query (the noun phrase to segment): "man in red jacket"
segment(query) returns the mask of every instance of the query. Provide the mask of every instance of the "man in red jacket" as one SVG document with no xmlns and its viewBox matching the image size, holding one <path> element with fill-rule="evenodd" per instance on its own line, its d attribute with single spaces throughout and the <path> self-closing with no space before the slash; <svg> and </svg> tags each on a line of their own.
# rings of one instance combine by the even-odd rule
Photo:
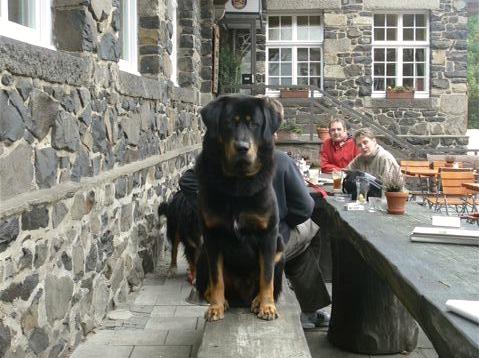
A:
<svg viewBox="0 0 479 358">
<path fill-rule="evenodd" d="M 340 170 L 345 168 L 360 152 L 351 136 L 347 134 L 345 121 L 338 118 L 330 121 L 329 128 L 330 138 L 325 140 L 322 147 L 320 155 L 321 165 L 321 169 L 323 173 L 330 173 L 335 170 Z"/>
</svg>

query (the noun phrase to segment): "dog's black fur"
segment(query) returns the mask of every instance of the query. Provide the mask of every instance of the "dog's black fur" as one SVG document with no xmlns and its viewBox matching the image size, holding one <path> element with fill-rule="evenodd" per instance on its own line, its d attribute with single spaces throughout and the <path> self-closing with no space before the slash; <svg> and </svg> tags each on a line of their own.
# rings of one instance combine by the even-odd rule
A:
<svg viewBox="0 0 479 358">
<path fill-rule="evenodd" d="M 169 271 L 169 275 L 176 275 L 177 265 L 177 255 L 180 241 L 184 247 L 184 253 L 188 263 L 189 267 L 188 281 L 194 282 L 196 275 L 196 267 L 202 245 L 202 239 L 198 216 L 197 199 L 187 195 L 180 189 L 173 196 L 169 202 L 160 204 L 158 211 L 159 216 L 165 215 L 167 219 L 167 238 L 171 244 L 171 259 Z"/>
<path fill-rule="evenodd" d="M 211 304 L 205 316 L 209 320 L 222 319 L 229 302 L 236 305 L 251 305 L 251 309 L 261 318 L 270 320 L 277 317 L 275 302 L 281 290 L 283 266 L 283 243 L 278 231 L 278 208 L 272 185 L 274 140 L 273 135 L 279 126 L 281 118 L 279 110 L 280 104 L 273 99 L 244 96 L 224 96 L 215 100 L 202 109 L 201 114 L 207 129 L 203 143 L 203 149 L 198 159 L 196 170 L 199 182 L 199 209 L 204 241 L 204 255 L 198 263 L 197 282 L 198 292 Z"/>
</svg>

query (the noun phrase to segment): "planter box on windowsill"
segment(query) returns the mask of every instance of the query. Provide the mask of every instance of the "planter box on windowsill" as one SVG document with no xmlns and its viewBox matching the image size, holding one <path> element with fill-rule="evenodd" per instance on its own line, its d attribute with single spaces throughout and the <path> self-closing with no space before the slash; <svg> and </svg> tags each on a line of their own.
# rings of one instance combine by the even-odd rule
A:
<svg viewBox="0 0 479 358">
<path fill-rule="evenodd" d="M 309 91 L 307 90 L 289 90 L 281 89 L 280 92 L 280 97 L 283 98 L 308 98 L 309 96 Z"/>
<path fill-rule="evenodd" d="M 396 92 L 391 90 L 387 90 L 386 93 L 386 98 L 389 99 L 414 99 L 414 90 L 410 91 L 404 91 Z"/>
</svg>

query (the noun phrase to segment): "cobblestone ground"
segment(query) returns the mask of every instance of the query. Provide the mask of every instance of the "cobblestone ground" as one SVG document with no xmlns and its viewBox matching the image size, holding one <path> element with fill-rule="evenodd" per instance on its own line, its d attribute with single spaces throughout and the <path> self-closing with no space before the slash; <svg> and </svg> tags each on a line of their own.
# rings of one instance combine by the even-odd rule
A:
<svg viewBox="0 0 479 358">
<path fill-rule="evenodd" d="M 177 276 L 170 278 L 165 277 L 168 263 L 164 262 L 161 266 L 158 273 L 147 275 L 141 290 L 130 295 L 127 302 L 117 309 L 109 313 L 103 325 L 87 336 L 86 340 L 78 346 L 72 354 L 70 358 L 194 358 L 200 343 L 203 331 L 205 306 L 190 304 L 185 301 L 191 291 L 191 286 L 186 280 L 186 263 L 180 258 Z M 327 329 L 316 329 L 305 332 L 312 358 L 364 358 L 369 356 L 344 352 L 329 344 L 326 337 Z M 407 356 L 401 354 L 384 356 L 390 358 L 436 358 L 437 355 L 424 333 L 420 331 L 418 348 Z M 381 356 L 370 356 L 376 358 Z"/>
</svg>

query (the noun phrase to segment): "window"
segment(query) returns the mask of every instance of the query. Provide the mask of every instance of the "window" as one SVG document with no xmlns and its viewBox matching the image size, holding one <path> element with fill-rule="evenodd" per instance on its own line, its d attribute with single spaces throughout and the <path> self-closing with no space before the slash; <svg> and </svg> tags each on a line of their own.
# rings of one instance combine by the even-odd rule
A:
<svg viewBox="0 0 479 358">
<path fill-rule="evenodd" d="M 424 14 L 374 14 L 373 48 L 373 96 L 379 97 L 384 96 L 387 88 L 400 86 L 414 88 L 416 98 L 429 97 L 429 53 L 428 16 Z"/>
<path fill-rule="evenodd" d="M 268 85 L 314 85 L 321 88 L 322 68 L 322 54 L 323 28 L 320 15 L 305 15 L 300 14 L 292 16 L 276 15 L 268 16 L 267 37 L 267 64 L 266 69 Z"/>
<path fill-rule="evenodd" d="M 51 37 L 51 15 L 50 0 L 0 0 L 0 35 L 8 37 L 35 45 L 52 48 Z"/>
<path fill-rule="evenodd" d="M 120 32 L 121 54 L 119 62 L 119 66 L 121 70 L 133 73 L 138 75 L 137 38 L 137 0 L 120 0 Z"/>
<path fill-rule="evenodd" d="M 171 69 L 171 74 L 170 79 L 174 85 L 178 85 L 177 74 L 177 4 L 176 0 L 171 0 L 173 1 L 168 1 L 168 15 L 171 22 L 173 28 L 171 36 L 172 46 L 170 57 L 172 66 Z"/>
</svg>

